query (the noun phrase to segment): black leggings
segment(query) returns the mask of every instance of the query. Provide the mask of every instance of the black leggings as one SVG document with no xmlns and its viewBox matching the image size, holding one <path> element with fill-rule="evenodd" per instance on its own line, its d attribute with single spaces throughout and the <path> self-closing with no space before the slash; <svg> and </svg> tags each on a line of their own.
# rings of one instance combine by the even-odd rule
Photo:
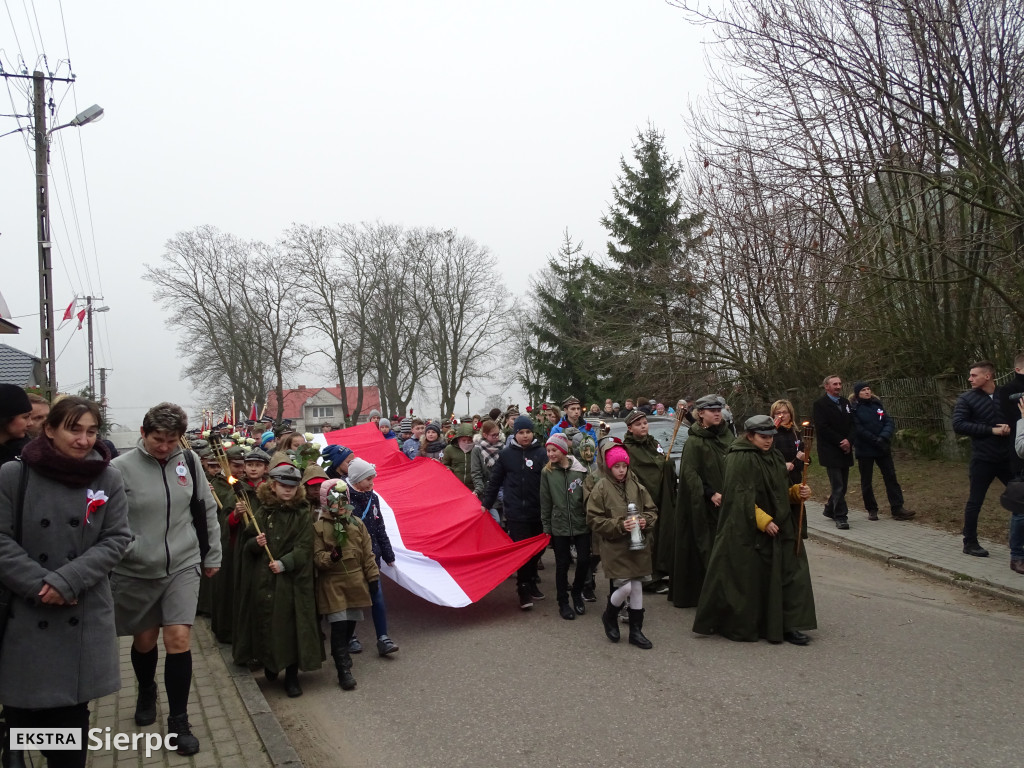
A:
<svg viewBox="0 0 1024 768">
<path fill-rule="evenodd" d="M 47 761 L 48 768 L 84 768 L 88 755 L 87 745 L 88 741 L 89 716 L 88 701 L 77 705 L 44 709 L 24 709 L 7 706 L 3 707 L 8 728 L 80 728 L 82 749 L 77 751 L 40 750 Z"/>
</svg>

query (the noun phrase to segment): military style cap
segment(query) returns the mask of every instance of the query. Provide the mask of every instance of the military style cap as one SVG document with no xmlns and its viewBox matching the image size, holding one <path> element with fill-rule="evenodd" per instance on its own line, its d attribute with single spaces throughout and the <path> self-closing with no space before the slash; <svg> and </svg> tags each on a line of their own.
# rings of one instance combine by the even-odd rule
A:
<svg viewBox="0 0 1024 768">
<path fill-rule="evenodd" d="M 234 459 L 244 459 L 247 453 L 244 447 L 236 444 L 237 445 L 232 446 L 226 450 L 226 455 L 229 460 Z"/>
<path fill-rule="evenodd" d="M 581 404 L 580 400 L 574 396 L 567 397 L 562 403 L 562 408 L 564 409 L 573 404 Z"/>
<path fill-rule="evenodd" d="M 255 461 L 259 461 L 270 465 L 270 456 L 264 450 L 257 448 L 255 448 L 245 455 L 244 459 L 246 462 Z"/>
<path fill-rule="evenodd" d="M 723 403 L 718 395 L 713 394 L 709 394 L 698 399 L 695 404 L 695 410 L 721 410 L 723 407 Z"/>
<path fill-rule="evenodd" d="M 776 435 L 777 429 L 771 417 L 764 415 L 758 415 L 750 418 L 745 421 L 744 426 L 744 431 L 765 435 Z"/>
<path fill-rule="evenodd" d="M 642 418 L 646 420 L 646 414 L 641 411 L 637 410 L 632 410 L 627 416 L 624 423 L 628 426 L 634 423 Z"/>
<path fill-rule="evenodd" d="M 302 480 L 302 473 L 298 468 L 293 465 L 285 463 L 277 466 L 269 472 L 269 478 L 282 484 L 288 486 L 298 486 Z"/>
<path fill-rule="evenodd" d="M 212 449 L 208 447 L 206 447 L 197 451 L 198 457 L 203 461 L 214 460 L 215 462 L 216 458 Z"/>
</svg>

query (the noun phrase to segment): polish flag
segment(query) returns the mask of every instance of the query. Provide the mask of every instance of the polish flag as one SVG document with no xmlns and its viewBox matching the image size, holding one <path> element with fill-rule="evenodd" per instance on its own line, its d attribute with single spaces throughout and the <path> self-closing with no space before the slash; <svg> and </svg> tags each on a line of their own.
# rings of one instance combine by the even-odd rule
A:
<svg viewBox="0 0 1024 768">
<path fill-rule="evenodd" d="M 377 472 L 374 489 L 380 498 L 381 511 L 396 558 L 393 568 L 381 562 L 381 571 L 406 589 L 435 604 L 451 607 L 463 607 L 479 600 L 500 585 L 523 564 L 543 550 L 549 542 L 549 535 L 543 534 L 515 543 L 482 507 L 477 497 L 446 468 L 436 461 L 422 457 L 410 461 L 398 448 L 395 440 L 386 440 L 374 424 L 366 424 L 313 436 L 318 445 L 337 444 L 351 448 L 358 457 L 375 464 Z M 508 582 L 510 595 L 514 585 Z"/>
<path fill-rule="evenodd" d="M 252 403 L 251 412 L 250 410 L 249 420 L 255 421 L 259 419 L 257 411 L 256 400 L 254 399 Z"/>
<path fill-rule="evenodd" d="M 87 310 L 84 309 L 77 313 L 78 325 L 76 330 L 81 330 L 83 327 L 83 322 L 86 315 Z"/>
<path fill-rule="evenodd" d="M 68 306 L 62 318 L 62 322 L 70 320 L 72 318 L 77 301 L 77 297 L 76 296 Z"/>
</svg>

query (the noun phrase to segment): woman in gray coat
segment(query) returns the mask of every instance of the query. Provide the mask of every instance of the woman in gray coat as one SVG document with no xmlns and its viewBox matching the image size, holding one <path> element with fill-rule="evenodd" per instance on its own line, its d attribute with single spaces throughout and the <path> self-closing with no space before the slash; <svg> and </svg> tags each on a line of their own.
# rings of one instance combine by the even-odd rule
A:
<svg viewBox="0 0 1024 768">
<path fill-rule="evenodd" d="M 0 467 L 0 582 L 13 592 L 12 608 L 0 649 L 0 695 L 9 727 L 82 728 L 82 751 L 43 751 L 49 766 L 85 766 L 90 701 L 120 689 L 118 648 L 108 574 L 125 552 L 131 536 L 127 520 L 127 501 L 119 471 L 109 466 L 109 450 L 97 438 L 101 417 L 97 404 L 83 398 L 67 397 L 55 405 L 44 423 L 43 434 L 24 447 L 21 460 Z M 14 527 L 18 507 L 22 516 L 20 537 L 16 541 Z"/>
</svg>

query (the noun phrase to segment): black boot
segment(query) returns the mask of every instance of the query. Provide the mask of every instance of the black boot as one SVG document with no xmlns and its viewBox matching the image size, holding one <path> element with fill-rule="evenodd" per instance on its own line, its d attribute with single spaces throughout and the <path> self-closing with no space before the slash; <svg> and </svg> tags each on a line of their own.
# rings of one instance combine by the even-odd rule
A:
<svg viewBox="0 0 1024 768">
<path fill-rule="evenodd" d="M 199 750 L 200 746 L 199 741 L 191 732 L 191 728 L 188 718 L 187 713 L 175 716 L 168 716 L 168 733 L 172 733 L 176 734 L 177 753 L 181 755 L 189 755 L 196 754 Z"/>
<path fill-rule="evenodd" d="M 134 716 L 135 723 L 139 726 L 146 726 L 155 722 L 157 714 L 157 685 L 155 681 L 147 686 L 139 685 L 136 706 Z"/>
<path fill-rule="evenodd" d="M 620 608 L 613 605 L 609 596 L 606 608 L 601 617 L 605 632 L 609 640 L 617 643 L 620 639 L 620 633 L 617 620 L 617 615 Z"/>
<path fill-rule="evenodd" d="M 642 633 L 644 617 L 644 609 L 628 609 L 629 627 L 629 643 L 637 646 L 642 649 L 650 649 L 654 646 Z"/>
<path fill-rule="evenodd" d="M 334 656 L 335 663 L 338 675 L 338 680 L 340 687 L 344 690 L 349 691 L 356 688 L 357 683 L 351 671 L 352 667 L 352 659 L 349 653 L 346 651 Z"/>
<path fill-rule="evenodd" d="M 302 695 L 303 692 L 299 684 L 298 677 L 298 664 L 291 664 L 286 667 L 284 685 L 286 693 L 289 698 L 296 698 Z"/>
</svg>

